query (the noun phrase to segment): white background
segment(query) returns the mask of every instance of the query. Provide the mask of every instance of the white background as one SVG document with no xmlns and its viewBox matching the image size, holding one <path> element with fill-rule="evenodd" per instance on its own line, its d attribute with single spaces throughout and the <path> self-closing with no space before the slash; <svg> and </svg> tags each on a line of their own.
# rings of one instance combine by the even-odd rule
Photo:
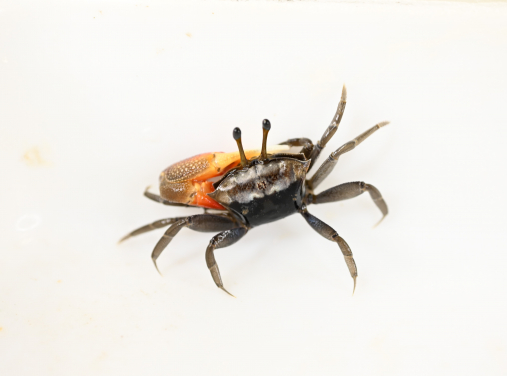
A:
<svg viewBox="0 0 507 376">
<path fill-rule="evenodd" d="M 28 4 L 3 3 L 0 9 L 0 234 L 0 375 L 467 375 L 507 375 L 506 183 L 507 89 L 507 7 L 505 3 L 193 2 L 121 2 L 74 4 L 54 2 Z M 202 212 L 161 206 L 142 197 L 145 186 L 157 183 L 158 173 L 174 162 L 206 151 L 235 151 L 232 128 L 241 126 L 246 148 L 260 147 L 262 118 L 271 119 L 270 145 L 296 136 L 318 139 L 330 122 L 345 82 L 349 95 L 343 122 L 320 159 L 379 121 L 392 122 L 343 158 L 321 189 L 361 179 L 380 188 L 391 212 L 379 227 L 371 229 L 381 215 L 367 194 L 346 202 L 309 207 L 311 212 L 335 228 L 353 249 L 359 272 L 356 293 L 339 248 L 314 232 L 299 215 L 252 230 L 238 244 L 215 252 L 225 285 L 236 299 L 215 288 L 203 256 L 211 234 L 182 230 L 158 260 L 163 277 L 154 268 L 149 255 L 163 231 L 154 231 L 117 246 L 118 239 L 133 229 L 158 219 Z"/>
</svg>

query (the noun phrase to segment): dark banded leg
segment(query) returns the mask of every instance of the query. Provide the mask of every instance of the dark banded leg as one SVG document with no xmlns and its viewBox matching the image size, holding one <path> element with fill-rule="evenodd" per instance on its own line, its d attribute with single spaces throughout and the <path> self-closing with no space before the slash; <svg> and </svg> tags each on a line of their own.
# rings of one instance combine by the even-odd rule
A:
<svg viewBox="0 0 507 376">
<path fill-rule="evenodd" d="M 213 279 L 217 286 L 218 287 L 230 295 L 234 296 L 224 288 L 218 266 L 215 259 L 214 254 L 215 249 L 222 248 L 226 247 L 235 243 L 240 239 L 246 234 L 248 230 L 242 227 L 239 227 L 224 231 L 214 236 L 211 240 L 207 248 L 205 256 L 207 265 L 211 273 Z"/>
<path fill-rule="evenodd" d="M 131 232 L 122 238 L 119 242 L 120 243 L 124 241 L 131 237 L 139 235 L 143 233 L 168 226 L 172 224 L 181 220 L 185 219 L 187 217 L 176 217 L 172 218 L 168 218 L 159 220 L 152 223 L 139 228 Z"/>
<path fill-rule="evenodd" d="M 186 227 L 193 230 L 203 232 L 215 232 L 230 229 L 236 226 L 235 221 L 226 216 L 207 214 L 202 214 L 200 215 L 195 215 L 184 218 L 172 224 L 156 245 L 152 253 L 152 259 L 155 266 L 159 272 L 156 261 L 162 252 L 182 228 Z"/>
<path fill-rule="evenodd" d="M 349 182 L 334 187 L 315 195 L 309 195 L 308 199 L 309 203 L 320 204 L 350 199 L 358 196 L 365 192 L 368 192 L 375 204 L 381 211 L 383 216 L 377 224 L 381 222 L 388 213 L 388 208 L 378 189 L 371 185 L 361 182 Z"/>
<path fill-rule="evenodd" d="M 317 160 L 321 152 L 329 141 L 333 136 L 336 132 L 343 116 L 346 104 L 347 96 L 347 92 L 344 84 L 342 91 L 342 95 L 335 114 L 330 124 L 326 130 L 321 138 L 314 147 L 310 156 L 311 160 L 311 164 L 308 171 L 311 169 Z"/>
<path fill-rule="evenodd" d="M 290 147 L 302 147 L 300 153 L 304 154 L 307 159 L 309 159 L 313 150 L 314 146 L 311 140 L 307 138 L 293 138 L 279 144 L 280 145 L 286 145 Z"/>
<path fill-rule="evenodd" d="M 309 185 L 311 189 L 316 189 L 319 184 L 329 175 L 334 168 L 338 161 L 339 157 L 343 154 L 352 150 L 362 142 L 376 131 L 390 122 L 382 122 L 377 124 L 351 141 L 347 142 L 331 154 L 330 155 L 319 168 L 312 178 L 309 181 Z"/>
<path fill-rule="evenodd" d="M 348 245 L 343 238 L 341 238 L 335 230 L 325 223 L 316 217 L 311 214 L 304 208 L 300 211 L 303 216 L 309 225 L 318 233 L 325 238 L 338 244 L 339 247 L 344 257 L 351 276 L 354 281 L 354 285 L 353 292 L 355 291 L 357 274 L 357 270 L 353 255 Z"/>
</svg>

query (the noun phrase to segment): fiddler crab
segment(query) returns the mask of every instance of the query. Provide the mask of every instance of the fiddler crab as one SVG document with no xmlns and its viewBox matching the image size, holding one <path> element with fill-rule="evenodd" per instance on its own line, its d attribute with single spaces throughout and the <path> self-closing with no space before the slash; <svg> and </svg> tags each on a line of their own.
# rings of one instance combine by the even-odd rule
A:
<svg viewBox="0 0 507 376">
<path fill-rule="evenodd" d="M 160 174 L 159 183 L 160 195 L 149 193 L 149 186 L 144 193 L 145 197 L 165 205 L 204 208 L 204 214 L 162 219 L 134 230 L 119 241 L 156 229 L 170 226 L 156 245 L 151 256 L 156 268 L 156 260 L 182 228 L 203 232 L 219 232 L 211 240 L 206 250 L 205 259 L 216 286 L 232 296 L 224 287 L 214 255 L 214 250 L 234 244 L 253 228 L 268 223 L 299 213 L 317 233 L 338 245 L 345 259 L 346 264 L 356 288 L 357 270 L 353 255 L 348 244 L 333 228 L 307 211 L 309 204 L 320 204 L 351 199 L 367 191 L 382 214 L 382 220 L 388 213 L 388 208 L 378 189 L 362 181 L 343 183 L 317 194 L 313 192 L 328 176 L 336 165 L 340 156 L 352 150 L 388 122 L 380 122 L 357 137 L 338 148 L 321 164 L 311 179 L 306 176 L 315 164 L 321 152 L 337 130 L 345 110 L 347 93 L 344 85 L 336 112 L 330 124 L 319 141 L 315 145 L 309 138 L 292 138 L 267 151 L 266 142 L 271 125 L 268 119 L 262 121 L 263 137 L 261 150 L 243 151 L 240 128 L 232 130 L 239 151 L 230 153 L 217 152 L 201 154 L 171 165 Z M 299 153 L 285 153 L 290 147 L 302 147 Z M 216 212 L 210 213 L 209 208 Z"/>
</svg>

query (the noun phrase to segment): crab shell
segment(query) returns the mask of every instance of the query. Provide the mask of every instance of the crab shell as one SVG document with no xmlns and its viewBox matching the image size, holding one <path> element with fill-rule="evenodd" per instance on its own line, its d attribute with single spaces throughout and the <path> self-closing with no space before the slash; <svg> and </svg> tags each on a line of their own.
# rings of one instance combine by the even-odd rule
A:
<svg viewBox="0 0 507 376">
<path fill-rule="evenodd" d="M 304 193 L 303 184 L 310 164 L 310 160 L 302 161 L 285 156 L 278 158 L 268 159 L 252 165 L 247 168 L 234 170 L 221 181 L 214 192 L 208 194 L 212 199 L 233 212 L 252 227 L 278 220 L 295 213 L 302 207 L 302 201 Z"/>
</svg>

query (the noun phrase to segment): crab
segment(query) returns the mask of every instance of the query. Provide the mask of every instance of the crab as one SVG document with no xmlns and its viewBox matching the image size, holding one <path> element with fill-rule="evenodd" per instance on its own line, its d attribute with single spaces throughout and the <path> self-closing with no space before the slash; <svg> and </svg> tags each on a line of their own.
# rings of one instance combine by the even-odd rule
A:
<svg viewBox="0 0 507 376">
<path fill-rule="evenodd" d="M 209 153 L 201 154 L 171 165 L 160 174 L 159 181 L 160 196 L 150 192 L 148 187 L 144 193 L 146 197 L 164 205 L 205 208 L 203 214 L 162 219 L 137 229 L 123 237 L 119 242 L 149 231 L 170 226 L 155 246 L 151 256 L 158 271 L 156 260 L 182 228 L 203 232 L 218 232 L 210 241 L 205 253 L 206 264 L 217 287 L 234 296 L 225 289 L 213 251 L 234 244 L 255 227 L 276 221 L 298 212 L 317 233 L 338 245 L 354 283 L 353 293 L 356 287 L 357 269 L 349 244 L 331 227 L 310 213 L 307 208 L 310 204 L 321 204 L 351 199 L 367 191 L 382 214 L 381 222 L 388 213 L 388 208 L 378 189 L 372 185 L 361 181 L 343 183 L 319 193 L 314 192 L 335 168 L 340 156 L 352 150 L 388 122 L 379 123 L 331 153 L 310 179 L 306 178 L 322 151 L 338 129 L 346 105 L 347 91 L 345 85 L 335 115 L 320 140 L 315 145 L 309 138 L 292 138 L 278 145 L 278 149 L 268 151 L 266 144 L 271 125 L 268 119 L 262 121 L 263 137 L 261 150 L 243 151 L 240 128 L 233 129 L 233 136 L 239 151 L 230 153 Z M 301 147 L 299 153 L 282 152 L 292 147 Z"/>
</svg>

